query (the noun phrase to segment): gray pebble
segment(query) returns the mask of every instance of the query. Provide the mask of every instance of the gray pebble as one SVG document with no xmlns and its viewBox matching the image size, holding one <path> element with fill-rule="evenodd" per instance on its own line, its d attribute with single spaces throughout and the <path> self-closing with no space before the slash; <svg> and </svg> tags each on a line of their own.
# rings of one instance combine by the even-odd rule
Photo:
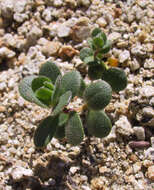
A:
<svg viewBox="0 0 154 190">
<path fill-rule="evenodd" d="M 145 132 L 143 127 L 139 126 L 140 127 L 137 126 L 135 127 L 133 127 L 134 134 L 135 134 L 138 140 L 145 140 Z"/>
</svg>

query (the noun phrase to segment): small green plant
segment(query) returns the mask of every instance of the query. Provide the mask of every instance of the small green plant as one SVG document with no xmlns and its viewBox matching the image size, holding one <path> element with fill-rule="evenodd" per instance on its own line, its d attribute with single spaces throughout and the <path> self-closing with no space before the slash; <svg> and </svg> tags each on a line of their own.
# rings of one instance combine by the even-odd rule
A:
<svg viewBox="0 0 154 190">
<path fill-rule="evenodd" d="M 36 104 L 44 108 L 47 108 L 52 110 L 50 115 L 41 121 L 34 134 L 34 143 L 36 147 L 45 147 L 51 140 L 54 137 L 59 139 L 66 138 L 68 143 L 73 145 L 77 145 L 81 143 L 84 137 L 85 128 L 87 128 L 88 134 L 101 138 L 107 136 L 110 132 L 112 125 L 110 120 L 103 110 L 110 102 L 112 95 L 112 90 L 117 91 L 124 89 L 127 83 L 126 77 L 122 70 L 117 68 L 107 68 L 103 61 L 102 53 L 107 53 L 110 48 L 110 43 L 107 39 L 105 34 L 99 29 L 94 29 L 92 32 L 92 39 L 89 40 L 90 48 L 83 48 L 80 53 L 81 59 L 88 64 L 89 68 L 88 73 L 92 81 L 89 85 L 86 85 L 83 79 L 78 71 L 73 70 L 62 75 L 60 70 L 55 63 L 48 61 L 41 66 L 38 76 L 34 75 L 25 77 L 19 84 L 19 91 L 22 97 L 28 101 Z M 85 104 L 82 106 L 88 110 L 85 112 L 86 122 L 85 126 L 83 126 L 81 117 L 76 109 L 69 109 L 69 103 L 74 100 L 75 95 L 84 99 Z M 97 82 L 92 80 L 98 79 Z M 117 83 L 121 83 L 118 86 Z"/>
<path fill-rule="evenodd" d="M 92 32 L 91 37 L 88 41 L 89 47 L 84 47 L 80 52 L 80 57 L 82 61 L 88 65 L 88 75 L 91 80 L 94 80 L 101 79 L 109 83 L 112 88 L 113 91 L 118 92 L 121 90 L 123 90 L 127 85 L 127 78 L 125 73 L 122 69 L 115 67 L 111 67 L 110 64 L 111 66 L 110 62 L 116 61 L 114 59 L 110 58 L 106 61 L 106 58 L 103 56 L 110 51 L 111 45 L 111 43 L 108 39 L 107 41 L 107 37 L 103 31 L 99 28 L 95 28 Z M 107 64 L 109 63 L 110 65 Z"/>
</svg>

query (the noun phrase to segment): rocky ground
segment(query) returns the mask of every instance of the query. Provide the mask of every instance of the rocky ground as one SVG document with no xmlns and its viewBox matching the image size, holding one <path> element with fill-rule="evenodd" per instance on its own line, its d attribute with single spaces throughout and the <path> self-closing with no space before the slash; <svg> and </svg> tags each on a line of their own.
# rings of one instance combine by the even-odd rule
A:
<svg viewBox="0 0 154 190">
<path fill-rule="evenodd" d="M 129 0 L 125 1 L 99 0 L 0 0 L 0 190 L 86 190 L 152 190 L 154 187 L 154 139 L 153 135 L 154 127 L 154 89 L 153 85 L 154 65 L 153 57 L 154 47 L 154 4 L 153 0 Z M 19 81 L 25 76 L 38 73 L 38 70 L 41 64 L 50 59 L 56 62 L 64 72 L 71 70 L 76 67 L 86 79 L 86 68 L 79 58 L 79 52 L 81 48 L 87 45 L 86 39 L 88 38 L 92 29 L 99 26 L 107 34 L 109 39 L 113 41 L 113 47 L 109 54 L 119 59 L 119 67 L 124 69 L 128 77 L 128 85 L 126 89 L 118 94 L 114 94 L 111 103 L 107 106 L 106 111 L 112 120 L 113 126 L 111 134 L 106 139 L 90 138 L 86 138 L 80 146 L 72 147 L 64 141 L 53 139 L 46 149 L 42 150 L 35 149 L 32 139 L 37 123 L 48 114 L 48 110 L 45 110 L 23 100 L 20 96 L 18 90 Z M 80 104 L 80 99 L 74 105 Z"/>
</svg>

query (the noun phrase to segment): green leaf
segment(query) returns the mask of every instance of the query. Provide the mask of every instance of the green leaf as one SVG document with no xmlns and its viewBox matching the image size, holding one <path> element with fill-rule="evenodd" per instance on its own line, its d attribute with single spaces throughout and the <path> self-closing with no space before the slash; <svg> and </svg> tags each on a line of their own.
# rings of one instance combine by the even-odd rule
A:
<svg viewBox="0 0 154 190">
<path fill-rule="evenodd" d="M 93 83 L 92 83 L 85 89 L 84 94 L 84 99 L 86 102 L 89 108 L 90 108 L 94 110 L 100 110 L 106 107 L 109 103 L 111 99 L 112 95 L 112 90 L 110 86 L 107 82 L 100 80 Z"/>
<path fill-rule="evenodd" d="M 118 92 L 126 88 L 127 84 L 127 77 L 125 73 L 122 69 L 114 67 L 109 68 L 106 72 L 103 73 L 102 78 L 104 80 L 110 84 L 112 88 L 113 91 Z"/>
<path fill-rule="evenodd" d="M 85 89 L 86 89 L 86 85 L 83 79 L 81 79 L 81 83 L 80 88 L 78 94 L 79 97 L 82 97 Z"/>
<path fill-rule="evenodd" d="M 54 85 L 50 82 L 46 81 L 42 84 L 44 84 L 44 86 L 52 91 L 54 90 Z"/>
<path fill-rule="evenodd" d="M 94 135 L 96 137 L 102 138 L 107 136 L 110 133 L 112 126 L 111 122 L 107 115 L 106 115 L 104 111 L 94 111 L 90 110 L 88 114 L 87 121 L 87 127 L 89 134 Z"/>
<path fill-rule="evenodd" d="M 58 125 L 58 117 L 49 116 L 43 120 L 38 127 L 35 132 L 34 137 L 34 143 L 36 147 L 44 147 L 50 142 L 56 131 L 56 129 Z"/>
<path fill-rule="evenodd" d="M 109 52 L 111 48 L 111 43 L 108 39 L 106 42 L 106 43 L 100 51 L 100 53 L 104 53 L 104 54 Z"/>
<path fill-rule="evenodd" d="M 96 48 L 102 48 L 104 44 L 104 41 L 101 37 L 97 36 L 93 38 L 93 43 Z"/>
<path fill-rule="evenodd" d="M 104 42 L 104 45 L 106 43 L 107 39 L 106 35 L 102 30 L 101 34 L 100 34 Z"/>
<path fill-rule="evenodd" d="M 39 76 L 35 78 L 34 78 L 32 82 L 32 89 L 34 92 L 38 89 L 43 86 L 45 81 L 51 82 L 52 81 L 48 78 L 44 76 Z"/>
<path fill-rule="evenodd" d="M 53 83 L 54 84 L 58 76 L 62 74 L 61 73 L 59 69 L 55 63 L 48 61 L 42 65 L 39 72 L 39 75 L 42 75 L 47 77 L 50 78 Z"/>
<path fill-rule="evenodd" d="M 92 64 L 95 60 L 94 61 L 94 56 L 88 56 L 90 57 L 86 57 L 84 60 L 84 63 L 88 64 Z"/>
<path fill-rule="evenodd" d="M 64 138 L 65 136 L 65 125 L 61 126 L 58 126 L 54 135 L 55 138 L 60 139 Z"/>
<path fill-rule="evenodd" d="M 102 33 L 102 30 L 99 28 L 95 28 L 92 32 L 91 34 L 93 38 L 94 37 L 96 36 L 100 33 Z"/>
<path fill-rule="evenodd" d="M 52 104 L 51 103 L 51 99 L 52 91 L 47 88 L 43 87 L 40 88 L 35 91 L 35 93 L 36 97 L 44 103 L 48 105 Z"/>
<path fill-rule="evenodd" d="M 64 126 L 62 125 L 66 124 L 67 120 L 68 122 L 69 114 L 64 113 L 62 112 L 59 116 L 59 121 L 58 126 Z"/>
<path fill-rule="evenodd" d="M 22 97 L 26 100 L 30 102 L 34 103 L 42 107 L 47 108 L 49 108 L 46 105 L 37 98 L 36 97 L 34 92 L 33 91 L 31 85 L 32 87 L 32 81 L 36 78 L 38 77 L 34 75 L 32 76 L 28 76 L 26 77 L 20 82 L 19 87 L 19 92 Z"/>
<path fill-rule="evenodd" d="M 60 89 L 61 87 L 62 94 L 68 91 L 71 91 L 72 93 L 72 98 L 77 95 L 80 89 L 81 81 L 82 78 L 79 72 L 74 70 L 75 71 L 68 72 L 62 77 L 61 84 Z"/>
<path fill-rule="evenodd" d="M 72 92 L 70 91 L 68 91 L 61 96 L 60 97 L 59 101 L 57 105 L 53 111 L 52 115 L 54 115 L 54 116 L 60 113 L 63 109 L 70 101 L 72 96 Z"/>
<path fill-rule="evenodd" d="M 60 74 L 57 78 L 56 83 L 55 81 L 55 86 L 51 99 L 52 105 L 55 106 L 58 102 L 59 101 L 59 97 L 60 97 L 62 93 L 60 88 L 61 84 L 62 77 Z"/>
<path fill-rule="evenodd" d="M 88 67 L 88 75 L 91 80 L 96 80 L 101 78 L 104 71 L 104 67 L 100 64 L 98 65 L 96 65 L 92 66 L 92 65 Z"/>
<path fill-rule="evenodd" d="M 59 116 L 58 126 L 55 133 L 54 137 L 60 139 L 64 138 L 65 136 L 65 125 L 67 122 L 69 118 L 69 114 L 63 113 L 62 112 Z"/>
<path fill-rule="evenodd" d="M 75 146 L 76 145 L 80 144 L 82 141 L 84 137 L 84 132 L 82 124 L 80 117 L 76 112 L 72 112 L 70 115 L 70 117 L 65 127 L 65 133 L 68 143 L 69 143 Z"/>
<path fill-rule="evenodd" d="M 86 48 L 81 49 L 80 54 L 80 58 L 83 62 L 85 58 L 91 56 L 93 56 L 93 50 L 90 48 L 84 47 Z"/>
</svg>

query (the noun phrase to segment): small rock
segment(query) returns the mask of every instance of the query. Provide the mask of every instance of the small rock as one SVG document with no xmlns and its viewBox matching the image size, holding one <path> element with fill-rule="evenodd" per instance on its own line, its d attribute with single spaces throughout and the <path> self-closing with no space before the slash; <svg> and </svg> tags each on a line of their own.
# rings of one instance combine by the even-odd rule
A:
<svg viewBox="0 0 154 190">
<path fill-rule="evenodd" d="M 64 25 L 66 24 L 62 24 L 60 25 L 59 26 L 57 31 L 58 37 L 64 38 L 62 37 L 68 37 L 70 34 L 71 29 L 68 27 Z"/>
<path fill-rule="evenodd" d="M 143 43 L 147 37 L 147 33 L 143 31 L 141 31 L 138 36 L 138 40 Z"/>
<path fill-rule="evenodd" d="M 1 49 L 0 47 L 0 57 L 3 58 L 12 58 L 17 54 L 15 52 L 11 50 L 6 47 L 2 47 Z"/>
<path fill-rule="evenodd" d="M 78 4 L 83 6 L 88 7 L 90 4 L 90 0 L 78 0 Z"/>
<path fill-rule="evenodd" d="M 148 158 L 149 158 L 154 161 L 154 148 L 152 147 L 148 148 L 145 152 L 145 156 Z"/>
<path fill-rule="evenodd" d="M 130 63 L 130 67 L 132 71 L 135 71 L 140 68 L 140 65 L 138 61 L 136 61 L 138 60 L 134 58 L 132 62 Z"/>
<path fill-rule="evenodd" d="M 4 91 L 7 87 L 6 83 L 4 82 L 0 82 L 0 91 Z"/>
<path fill-rule="evenodd" d="M 150 146 L 150 143 L 146 141 L 131 141 L 130 143 L 129 141 L 129 146 L 132 148 L 146 148 Z"/>
<path fill-rule="evenodd" d="M 120 53 L 119 58 L 119 62 L 122 63 L 126 61 L 130 58 L 130 54 L 128 50 L 124 50 L 124 51 Z"/>
<path fill-rule="evenodd" d="M 142 166 L 141 162 L 136 162 L 133 166 L 134 173 L 136 173 L 140 171 L 141 170 L 141 166 Z"/>
<path fill-rule="evenodd" d="M 81 26 L 75 25 L 72 29 L 72 34 L 71 35 L 73 40 L 77 42 L 82 42 L 82 41 L 87 39 L 90 35 L 90 30 L 89 26 Z"/>
<path fill-rule="evenodd" d="M 61 0 L 54 0 L 54 3 L 53 4 L 55 7 L 59 7 L 63 5 L 63 1 Z"/>
<path fill-rule="evenodd" d="M 150 180 L 154 181 L 154 165 L 149 167 L 147 172 L 147 176 Z"/>
<path fill-rule="evenodd" d="M 13 14 L 14 6 L 14 0 L 4 0 L 6 1 L 2 1 L 0 2 L 1 4 L 1 13 L 3 17 L 8 19 L 12 18 Z"/>
<path fill-rule="evenodd" d="M 134 55 L 142 58 L 146 57 L 147 54 L 145 48 L 144 47 L 140 45 L 137 45 L 131 48 L 131 53 Z"/>
<path fill-rule="evenodd" d="M 109 168 L 105 167 L 107 166 L 103 166 L 99 168 L 99 173 L 104 174 L 102 173 L 109 172 Z"/>
<path fill-rule="evenodd" d="M 71 174 L 74 174 L 81 168 L 77 167 L 71 167 L 69 171 L 70 171 Z"/>
<path fill-rule="evenodd" d="M 61 43 L 57 41 L 51 41 L 53 42 L 47 41 L 42 48 L 42 53 L 43 53 L 47 56 L 52 56 L 57 55 L 58 52 L 61 46 Z"/>
<path fill-rule="evenodd" d="M 150 117 L 154 117 L 154 109 L 151 107 L 144 107 L 142 110 L 144 116 Z"/>
<path fill-rule="evenodd" d="M 27 3 L 27 0 L 24 0 L 20 1 L 16 1 L 14 4 L 14 12 L 16 12 L 20 13 L 24 12 L 25 7 Z"/>
<path fill-rule="evenodd" d="M 116 132 L 117 132 L 122 135 L 127 136 L 129 136 L 133 134 L 133 130 L 131 125 L 126 116 L 121 116 L 119 120 L 115 122 L 116 128 Z"/>
<path fill-rule="evenodd" d="M 151 144 L 154 149 L 154 137 L 151 137 Z"/>
<path fill-rule="evenodd" d="M 42 18 L 43 17 L 45 21 L 50 22 L 51 22 L 51 21 L 53 18 L 51 14 L 51 9 L 48 8 L 44 10 L 42 14 Z"/>
<path fill-rule="evenodd" d="M 97 20 L 97 24 L 101 27 L 105 27 L 107 24 L 106 20 L 102 17 L 101 17 Z"/>
<path fill-rule="evenodd" d="M 26 169 L 20 166 L 17 166 L 13 168 L 12 169 L 10 174 L 15 181 L 17 181 L 24 177 L 31 176 L 33 175 L 33 171 L 30 169 Z"/>
<path fill-rule="evenodd" d="M 145 140 L 145 134 L 144 127 L 143 129 L 140 125 L 140 127 L 133 127 L 134 134 L 135 134 L 138 140 Z"/>
<path fill-rule="evenodd" d="M 140 93 L 142 97 L 147 97 L 148 98 L 154 96 L 154 87 L 152 86 L 145 86 L 140 89 Z"/>
<path fill-rule="evenodd" d="M 108 39 L 112 41 L 112 43 L 116 43 L 121 37 L 121 34 L 117 32 L 112 32 L 114 33 L 109 34 Z"/>
<path fill-rule="evenodd" d="M 151 57 L 150 59 L 146 59 L 144 64 L 144 68 L 149 69 L 153 69 L 154 67 L 154 61 Z"/>
<path fill-rule="evenodd" d="M 154 106 L 154 98 L 153 96 L 150 100 L 149 104 L 153 106 Z"/>
<path fill-rule="evenodd" d="M 59 51 L 59 53 L 58 53 L 61 58 L 64 59 L 71 58 L 75 55 L 78 55 L 80 53 L 71 46 L 65 45 L 63 46 L 62 47 Z"/>
</svg>

